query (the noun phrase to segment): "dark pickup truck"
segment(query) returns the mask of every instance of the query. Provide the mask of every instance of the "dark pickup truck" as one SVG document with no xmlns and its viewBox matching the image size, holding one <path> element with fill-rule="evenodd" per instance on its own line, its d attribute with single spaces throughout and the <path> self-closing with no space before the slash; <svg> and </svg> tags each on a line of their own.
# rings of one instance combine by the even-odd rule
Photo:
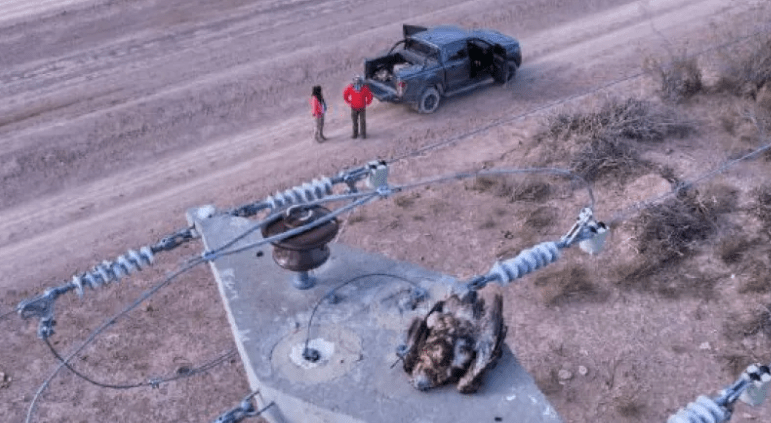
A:
<svg viewBox="0 0 771 423">
<path fill-rule="evenodd" d="M 453 26 L 439 26 L 432 29 L 404 24 L 403 31 L 404 38 L 395 44 L 385 56 L 365 60 L 365 81 L 379 101 L 409 104 L 420 113 L 432 113 L 438 108 L 441 98 L 465 92 L 495 82 L 502 84 L 513 79 L 522 59 L 519 42 L 515 39 L 493 30 L 482 29 L 468 30 Z"/>
</svg>

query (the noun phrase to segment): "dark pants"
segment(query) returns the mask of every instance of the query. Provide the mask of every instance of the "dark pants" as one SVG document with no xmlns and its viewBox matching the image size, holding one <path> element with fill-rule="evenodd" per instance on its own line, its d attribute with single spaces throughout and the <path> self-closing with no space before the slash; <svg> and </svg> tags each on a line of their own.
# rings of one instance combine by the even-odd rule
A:
<svg viewBox="0 0 771 423">
<path fill-rule="evenodd" d="M 317 142 L 321 142 L 325 140 L 326 139 L 323 134 L 324 120 L 324 115 L 321 115 L 315 118 L 315 132 L 314 137 Z"/>
<path fill-rule="evenodd" d="M 366 117 L 365 108 L 359 109 L 355 109 L 351 108 L 351 114 L 353 126 L 353 130 L 352 137 L 357 139 L 359 132 L 359 128 L 361 131 L 362 138 L 366 138 Z"/>
</svg>

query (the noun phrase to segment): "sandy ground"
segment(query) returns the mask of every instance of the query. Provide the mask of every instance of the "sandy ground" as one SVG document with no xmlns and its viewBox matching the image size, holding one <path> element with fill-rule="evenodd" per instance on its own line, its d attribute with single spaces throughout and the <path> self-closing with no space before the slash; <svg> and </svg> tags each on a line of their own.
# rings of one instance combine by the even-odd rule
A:
<svg viewBox="0 0 771 423">
<path fill-rule="evenodd" d="M 442 1 L 365 2 L 360 0 L 288 1 L 209 0 L 202 2 L 140 0 L 0 2 L 0 238 L 0 314 L 11 310 L 19 301 L 131 248 L 150 244 L 185 225 L 184 210 L 206 203 L 226 208 L 260 199 L 275 191 L 376 158 L 404 157 L 390 171 L 396 183 L 481 167 L 509 168 L 541 165 L 548 148 L 535 138 L 545 113 L 573 104 L 589 108 L 608 95 L 654 97 L 650 81 L 640 74 L 643 60 L 684 50 L 695 52 L 756 30 L 767 10 L 762 1 L 691 0 L 629 1 L 620 0 Z M 722 327 L 740 313 L 769 302 L 768 293 L 743 297 L 735 292 L 748 267 L 695 266 L 680 269 L 682 278 L 713 280 L 714 292 L 672 296 L 616 283 L 615 268 L 637 257 L 632 230 L 621 221 L 606 254 L 595 259 L 571 252 L 568 263 L 506 289 L 510 345 L 567 422 L 664 421 L 673 410 L 734 380 L 737 371 L 725 362 L 770 359 L 763 335 L 737 340 L 725 335 Z M 463 183 L 427 189 L 355 211 L 339 241 L 462 277 L 484 272 L 494 260 L 563 234 L 586 199 L 558 179 L 546 178 L 556 192 L 540 202 L 512 201 Z M 368 112 L 368 140 L 350 140 L 348 116 L 339 94 L 366 57 L 388 48 L 398 37 L 403 23 L 493 28 L 521 39 L 525 59 L 515 83 L 448 100 L 435 115 L 421 116 L 402 106 L 375 103 Z M 201 266 L 118 322 L 75 360 L 75 366 L 102 382 L 130 383 L 182 372 L 233 348 L 230 332 L 209 271 Z M 151 389 L 112 390 L 95 387 L 66 373 L 56 378 L 35 412 L 33 421 L 208 421 L 235 404 L 249 391 L 237 356 L 206 373 Z M 743 107 L 732 100 L 698 99 L 683 107 L 700 128 L 696 135 L 667 141 L 646 154 L 653 160 L 671 166 L 684 181 L 759 143 L 758 138 L 720 126 L 720 112 Z M 96 327 L 201 249 L 195 242 L 158 257 L 160 264 L 118 286 L 88 293 L 82 301 L 68 297 L 57 302 L 57 332 L 51 340 L 59 351 L 69 352 Z M 0 322 L 4 334 L 0 354 L 0 414 L 8 421 L 22 421 L 36 389 L 55 367 L 55 359 L 35 336 L 35 322 L 21 322 L 13 316 Z M 668 191 L 669 183 L 650 173 L 625 182 L 611 181 L 595 186 L 598 216 L 618 217 L 636 201 Z M 598 287 L 596 297 L 554 302 L 548 279 L 569 277 L 579 271 Z M 328 101 L 327 144 L 313 143 L 307 99 L 314 84 L 323 85 Z M 770 171 L 763 161 L 733 169 L 719 181 L 747 193 Z M 768 409 L 741 408 L 734 421 L 765 421 Z M 549 225 L 534 227 L 527 218 L 546 217 Z M 575 375 L 566 381 L 553 378 L 563 368 Z M 708 262 L 712 253 L 706 246 L 700 257 Z M 768 243 L 760 234 L 752 242 Z"/>
</svg>

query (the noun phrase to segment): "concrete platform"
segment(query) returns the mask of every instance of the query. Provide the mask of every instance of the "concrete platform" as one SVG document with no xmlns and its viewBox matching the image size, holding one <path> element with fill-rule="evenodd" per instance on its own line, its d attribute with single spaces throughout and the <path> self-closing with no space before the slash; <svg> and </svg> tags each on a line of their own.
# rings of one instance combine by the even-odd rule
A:
<svg viewBox="0 0 771 423">
<path fill-rule="evenodd" d="M 413 317 L 425 314 L 432 305 L 447 294 L 455 279 L 408 263 L 395 261 L 338 244 L 331 244 L 331 258 L 313 273 L 318 279 L 317 286 L 307 290 L 298 290 L 290 284 L 292 273 L 277 266 L 272 259 L 272 247 L 268 245 L 217 259 L 211 264 L 252 389 L 260 391 L 259 406 L 276 402 L 265 416 L 270 422 L 293 423 L 350 422 L 385 423 L 477 422 L 560 423 L 560 418 L 507 347 L 497 366 L 486 374 L 481 390 L 473 395 L 459 394 L 452 385 L 422 393 L 411 386 L 395 355 L 395 350 Z M 194 219 L 195 209 L 187 215 L 193 219 L 208 251 L 221 246 L 252 226 L 254 221 L 227 216 Z M 315 311 L 310 329 L 310 346 L 321 352 L 321 359 L 315 363 L 304 360 L 302 354 L 310 316 Z M 262 239 L 258 230 L 236 243 L 236 248 Z M 427 299 L 415 302 L 412 294 L 423 290 L 429 294 Z M 335 288 L 334 302 L 323 298 Z"/>
</svg>

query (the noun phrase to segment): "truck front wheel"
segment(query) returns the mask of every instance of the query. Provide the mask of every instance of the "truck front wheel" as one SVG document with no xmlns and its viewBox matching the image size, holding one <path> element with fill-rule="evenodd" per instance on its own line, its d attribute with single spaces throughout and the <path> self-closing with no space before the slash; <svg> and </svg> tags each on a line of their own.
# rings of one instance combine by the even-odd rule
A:
<svg viewBox="0 0 771 423">
<path fill-rule="evenodd" d="M 440 102 L 441 97 L 437 89 L 433 87 L 426 88 L 421 95 L 416 106 L 416 109 L 419 113 L 428 114 L 432 113 L 437 110 Z"/>
</svg>

